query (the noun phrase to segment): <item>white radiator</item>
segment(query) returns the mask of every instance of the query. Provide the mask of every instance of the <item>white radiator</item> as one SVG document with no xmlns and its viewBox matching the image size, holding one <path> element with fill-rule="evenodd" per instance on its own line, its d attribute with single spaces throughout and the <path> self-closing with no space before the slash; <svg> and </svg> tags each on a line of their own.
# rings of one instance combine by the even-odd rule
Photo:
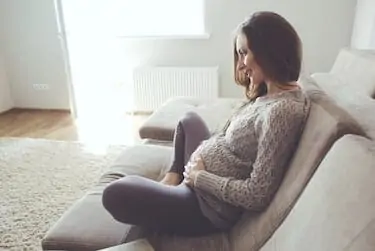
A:
<svg viewBox="0 0 375 251">
<path fill-rule="evenodd" d="M 134 110 L 139 111 L 153 111 L 156 109 L 168 99 L 172 97 L 180 96 L 197 97 L 210 99 L 213 98 L 217 98 L 219 94 L 218 81 L 218 67 L 142 67 L 134 70 L 133 75 Z"/>
</svg>

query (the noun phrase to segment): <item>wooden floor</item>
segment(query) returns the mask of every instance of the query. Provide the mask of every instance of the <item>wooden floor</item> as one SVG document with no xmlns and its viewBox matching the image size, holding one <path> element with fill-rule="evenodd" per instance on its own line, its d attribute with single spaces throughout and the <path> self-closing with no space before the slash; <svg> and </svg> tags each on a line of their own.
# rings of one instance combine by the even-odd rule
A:
<svg viewBox="0 0 375 251">
<path fill-rule="evenodd" d="M 72 141 L 104 141 L 108 143 L 132 144 L 139 140 L 138 131 L 139 127 L 148 116 L 126 116 L 120 121 L 99 121 L 86 121 L 79 123 L 73 119 L 69 111 L 43 110 L 13 109 L 4 113 L 0 114 L 0 137 L 18 137 L 39 138 L 55 140 Z"/>
</svg>

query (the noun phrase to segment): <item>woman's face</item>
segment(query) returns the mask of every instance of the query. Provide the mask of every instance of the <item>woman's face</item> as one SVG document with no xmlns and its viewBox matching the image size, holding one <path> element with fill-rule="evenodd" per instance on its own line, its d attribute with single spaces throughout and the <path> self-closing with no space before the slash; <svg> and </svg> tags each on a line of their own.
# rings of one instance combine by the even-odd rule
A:
<svg viewBox="0 0 375 251">
<path fill-rule="evenodd" d="M 236 41 L 236 45 L 238 56 L 238 70 L 244 72 L 244 73 L 250 80 L 252 85 L 258 85 L 266 80 L 265 79 L 265 78 L 262 70 L 259 65 L 255 62 L 254 56 L 250 49 L 248 47 L 248 42 L 246 37 L 244 34 L 240 33 L 237 37 Z"/>
</svg>

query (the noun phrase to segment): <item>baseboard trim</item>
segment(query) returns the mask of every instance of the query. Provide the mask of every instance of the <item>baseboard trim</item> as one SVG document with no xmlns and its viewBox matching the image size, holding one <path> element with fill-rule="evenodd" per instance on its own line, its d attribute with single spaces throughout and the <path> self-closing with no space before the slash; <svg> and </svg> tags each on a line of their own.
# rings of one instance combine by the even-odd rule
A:
<svg viewBox="0 0 375 251">
<path fill-rule="evenodd" d="M 1 113 L 2 114 L 4 114 L 12 112 L 51 112 L 66 113 L 70 113 L 72 112 L 68 109 L 51 109 L 33 108 L 26 108 L 14 107 Z"/>
<path fill-rule="evenodd" d="M 71 110 L 67 109 L 53 109 L 35 108 L 26 108 L 18 107 L 14 107 L 10 109 L 2 112 L 0 112 L 0 114 L 4 114 L 14 112 L 49 112 L 64 113 L 68 113 L 72 114 Z M 152 114 L 154 112 L 150 111 L 133 111 L 131 112 L 125 112 L 125 115 L 146 116 L 148 116 Z"/>
</svg>

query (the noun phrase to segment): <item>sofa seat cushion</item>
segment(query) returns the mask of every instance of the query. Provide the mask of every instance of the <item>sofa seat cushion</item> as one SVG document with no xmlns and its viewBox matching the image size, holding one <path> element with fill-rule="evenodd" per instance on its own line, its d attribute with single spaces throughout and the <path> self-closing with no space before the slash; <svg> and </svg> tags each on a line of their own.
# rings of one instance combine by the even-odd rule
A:
<svg viewBox="0 0 375 251">
<path fill-rule="evenodd" d="M 337 141 L 322 162 L 319 168 L 311 180 L 289 215 L 273 236 L 261 250 L 266 251 L 313 251 L 317 250 L 322 251 L 341 250 L 352 251 L 374 250 L 375 218 L 375 143 L 365 138 L 352 135 L 347 135 Z"/>
<path fill-rule="evenodd" d="M 108 248 L 99 250 L 100 251 L 155 251 L 155 249 L 151 246 L 147 240 L 148 239 L 140 239 L 127 243 L 123 244 Z"/>
<path fill-rule="evenodd" d="M 127 148 L 118 158 L 111 166 L 108 171 L 103 174 L 99 181 L 100 184 L 107 184 L 113 181 L 128 175 L 137 175 L 155 180 L 161 180 L 170 167 L 173 155 L 173 148 L 165 145 L 140 144 Z"/>
<path fill-rule="evenodd" d="M 241 251 L 250 250 L 259 250 L 272 235 L 281 224 L 291 209 L 323 158 L 335 141 L 346 134 L 363 134 L 362 130 L 349 114 L 339 107 L 331 100 L 327 96 L 316 84 L 312 78 L 305 77 L 300 82 L 312 102 L 311 110 L 297 149 L 290 163 L 284 178 L 274 198 L 266 210 L 259 214 L 245 213 L 240 221 L 233 229 L 230 234 L 231 250 Z"/>
<path fill-rule="evenodd" d="M 223 232 L 214 234 L 197 237 L 188 237 L 172 235 L 155 233 L 147 238 L 148 241 L 151 245 L 156 251 L 191 251 L 195 250 L 200 251 L 231 251 L 228 237 L 228 233 Z"/>
<path fill-rule="evenodd" d="M 213 133 L 219 130 L 223 127 L 235 108 L 241 103 L 240 99 L 221 98 L 213 100 L 207 100 L 199 98 L 187 97 L 177 97 L 168 100 L 150 116 L 140 128 L 139 133 L 141 138 L 147 138 L 168 141 L 172 142 L 175 128 L 180 118 L 189 111 L 193 111 L 200 115 L 206 123 L 211 133 Z"/>
<path fill-rule="evenodd" d="M 173 148 L 165 146 L 149 145 L 137 145 L 125 149 L 109 169 L 102 175 L 97 184 L 82 198 L 73 204 L 54 225 L 45 236 L 42 242 L 43 250 L 77 250 L 81 251 L 90 250 L 96 250 L 124 243 L 138 238 L 142 233 L 142 229 L 118 222 L 105 210 L 102 204 L 102 193 L 105 187 L 113 181 L 128 175 L 138 175 L 150 178 L 156 180 L 160 180 L 169 168 Z"/>
<path fill-rule="evenodd" d="M 82 198 L 76 202 L 62 216 L 47 233 L 42 242 L 42 246 L 43 250 L 48 250 L 91 251 L 123 243 L 132 226 L 120 223 L 113 219 L 111 215 L 106 211 L 102 205 L 102 192 L 103 188 L 96 187 L 94 190 L 88 193 Z"/>
</svg>

